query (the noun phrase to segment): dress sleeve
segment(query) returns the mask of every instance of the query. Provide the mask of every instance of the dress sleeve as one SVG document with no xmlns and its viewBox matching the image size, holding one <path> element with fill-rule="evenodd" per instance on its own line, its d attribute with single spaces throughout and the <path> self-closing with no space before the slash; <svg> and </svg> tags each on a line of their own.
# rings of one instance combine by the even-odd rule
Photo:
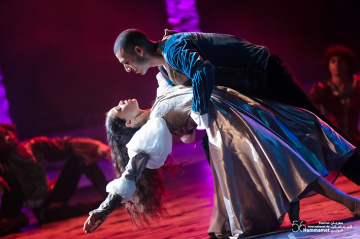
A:
<svg viewBox="0 0 360 239">
<path fill-rule="evenodd" d="M 212 64 L 208 61 L 204 60 L 197 51 L 196 48 L 191 41 L 185 40 L 172 44 L 166 51 L 165 58 L 169 65 L 175 69 L 185 74 L 188 78 L 192 79 L 193 94 L 193 98 L 192 111 L 198 114 L 204 114 L 208 112 L 210 99 L 214 83 L 214 68 Z"/>
<path fill-rule="evenodd" d="M 170 132 L 167 127 L 165 120 L 161 118 L 152 118 L 136 132 L 128 144 L 126 145 L 128 149 L 129 158 L 133 158 L 138 152 L 144 152 L 150 156 L 149 161 L 146 166 L 148 169 L 153 169 L 161 167 L 164 163 L 167 157 L 171 153 L 172 147 L 172 136 Z"/>
<path fill-rule="evenodd" d="M 172 145 L 172 137 L 166 125 L 166 121 L 161 118 L 155 118 L 150 120 L 138 130 L 127 145 L 130 160 L 129 161 L 124 172 L 121 177 L 112 181 L 107 185 L 106 190 L 109 193 L 113 193 L 119 195 L 123 198 L 123 203 L 131 199 L 136 189 L 136 183 L 145 167 L 151 169 L 155 169 L 161 167 L 164 163 L 168 155 L 171 151 Z"/>
<path fill-rule="evenodd" d="M 106 188 L 106 192 L 116 194 L 122 197 L 122 202 L 125 202 L 131 199 L 133 195 L 136 190 L 136 185 L 135 185 L 137 181 L 140 177 L 142 172 L 145 168 L 149 160 L 149 155 L 141 152 L 138 152 L 134 157 L 130 159 L 125 169 L 120 178 L 114 180 L 109 183 Z"/>
</svg>

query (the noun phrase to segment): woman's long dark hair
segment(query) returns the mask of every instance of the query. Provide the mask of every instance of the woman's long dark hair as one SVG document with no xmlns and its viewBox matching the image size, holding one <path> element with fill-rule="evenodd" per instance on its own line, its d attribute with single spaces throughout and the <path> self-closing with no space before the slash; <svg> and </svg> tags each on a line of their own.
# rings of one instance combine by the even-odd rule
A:
<svg viewBox="0 0 360 239">
<path fill-rule="evenodd" d="M 129 214 L 131 222 L 136 226 L 144 226 L 144 223 L 148 225 L 150 224 L 150 219 L 158 220 L 162 214 L 166 211 L 163 204 L 162 198 L 167 194 L 164 187 L 162 175 L 160 174 L 158 169 L 151 169 L 145 168 L 138 180 L 136 184 L 136 190 L 131 200 L 126 202 L 125 205 L 126 209 Z M 107 140 L 111 149 L 112 158 L 118 177 L 120 177 L 125 170 L 126 165 L 129 161 L 129 158 L 126 145 L 139 128 L 136 129 L 125 126 L 125 120 L 115 117 L 107 116 L 106 121 Z"/>
</svg>

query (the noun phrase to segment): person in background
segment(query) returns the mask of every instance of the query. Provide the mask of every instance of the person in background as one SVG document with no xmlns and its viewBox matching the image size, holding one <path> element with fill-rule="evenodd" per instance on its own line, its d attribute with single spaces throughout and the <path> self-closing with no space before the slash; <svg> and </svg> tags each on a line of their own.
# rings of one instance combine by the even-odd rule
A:
<svg viewBox="0 0 360 239">
<path fill-rule="evenodd" d="M 360 148 L 360 133 L 358 127 L 360 108 L 360 76 L 353 75 L 356 63 L 356 55 L 347 47 L 340 45 L 334 45 L 327 48 L 323 62 L 325 66 L 329 71 L 331 76 L 327 81 L 315 84 L 312 89 L 310 94 L 312 99 L 319 107 L 322 113 L 336 125 L 348 134 L 357 148 Z"/>
<path fill-rule="evenodd" d="M 101 157 L 110 158 L 110 152 L 109 147 L 99 141 L 86 138 L 73 138 L 67 137 L 50 139 L 46 137 L 36 137 L 24 142 L 19 143 L 15 125 L 5 124 L 0 124 L 0 185 L 1 199 L 0 222 L 0 236 L 16 231 L 29 224 L 29 217 L 20 211 L 24 205 L 32 208 L 34 214 L 40 223 L 47 223 L 82 215 L 87 213 L 89 208 L 86 204 L 80 204 L 77 206 L 71 206 L 67 204 L 73 194 L 76 190 L 82 174 L 84 173 L 100 193 L 104 199 L 107 195 L 105 189 L 107 184 L 107 180 L 96 162 Z M 44 160 L 51 162 L 56 162 L 67 159 L 52 190 L 49 184 L 44 165 Z"/>
</svg>

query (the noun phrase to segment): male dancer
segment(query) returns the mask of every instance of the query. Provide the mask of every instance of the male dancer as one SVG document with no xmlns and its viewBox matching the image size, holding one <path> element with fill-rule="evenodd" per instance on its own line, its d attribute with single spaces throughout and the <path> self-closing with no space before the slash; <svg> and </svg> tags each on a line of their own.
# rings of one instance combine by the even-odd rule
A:
<svg viewBox="0 0 360 239">
<path fill-rule="evenodd" d="M 116 40 L 114 47 L 114 53 L 127 72 L 135 72 L 144 75 L 150 67 L 165 66 L 166 72 L 162 71 L 171 84 L 192 85 L 194 94 L 193 98 L 192 117 L 198 125 L 205 126 L 211 92 L 213 85 L 218 85 L 232 88 L 242 93 L 273 100 L 282 103 L 306 109 L 314 113 L 346 139 L 351 142 L 350 138 L 341 130 L 330 122 L 327 118 L 323 116 L 305 91 L 297 81 L 287 63 L 277 54 L 265 47 L 252 44 L 243 39 L 229 35 L 202 33 L 184 33 L 166 32 L 164 40 L 157 42 L 150 40 L 144 32 L 134 29 L 130 29 L 122 32 Z M 352 181 L 360 186 L 360 155 L 357 151 L 342 167 L 341 172 Z M 298 218 L 298 204 L 292 204 L 294 214 L 289 216 L 293 220 Z M 202 145 L 207 156 L 209 151 L 207 139 L 205 135 Z M 185 129 L 179 129 L 177 136 L 185 134 Z M 177 79 L 172 72 L 185 76 Z M 191 78 L 191 82 L 186 80 Z"/>
</svg>

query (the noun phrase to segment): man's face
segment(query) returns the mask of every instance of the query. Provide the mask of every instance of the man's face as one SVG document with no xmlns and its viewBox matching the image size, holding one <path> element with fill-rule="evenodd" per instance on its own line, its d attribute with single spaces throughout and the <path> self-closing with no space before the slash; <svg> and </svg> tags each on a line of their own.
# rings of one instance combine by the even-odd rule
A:
<svg viewBox="0 0 360 239">
<path fill-rule="evenodd" d="M 348 74 L 349 70 L 349 66 L 344 58 L 337 56 L 332 56 L 329 61 L 329 70 L 332 76 L 343 76 Z"/>
<path fill-rule="evenodd" d="M 15 148 L 18 143 L 18 139 L 16 135 L 11 131 L 1 128 L 0 129 L 0 150 L 11 150 Z"/>
<path fill-rule="evenodd" d="M 143 75 L 146 73 L 150 66 L 150 64 L 149 59 L 145 56 L 143 51 L 141 48 L 137 47 L 134 54 L 131 54 L 126 52 L 121 49 L 117 52 L 116 56 L 120 62 L 120 63 L 124 65 L 125 70 L 128 72 L 134 72 Z"/>
</svg>

